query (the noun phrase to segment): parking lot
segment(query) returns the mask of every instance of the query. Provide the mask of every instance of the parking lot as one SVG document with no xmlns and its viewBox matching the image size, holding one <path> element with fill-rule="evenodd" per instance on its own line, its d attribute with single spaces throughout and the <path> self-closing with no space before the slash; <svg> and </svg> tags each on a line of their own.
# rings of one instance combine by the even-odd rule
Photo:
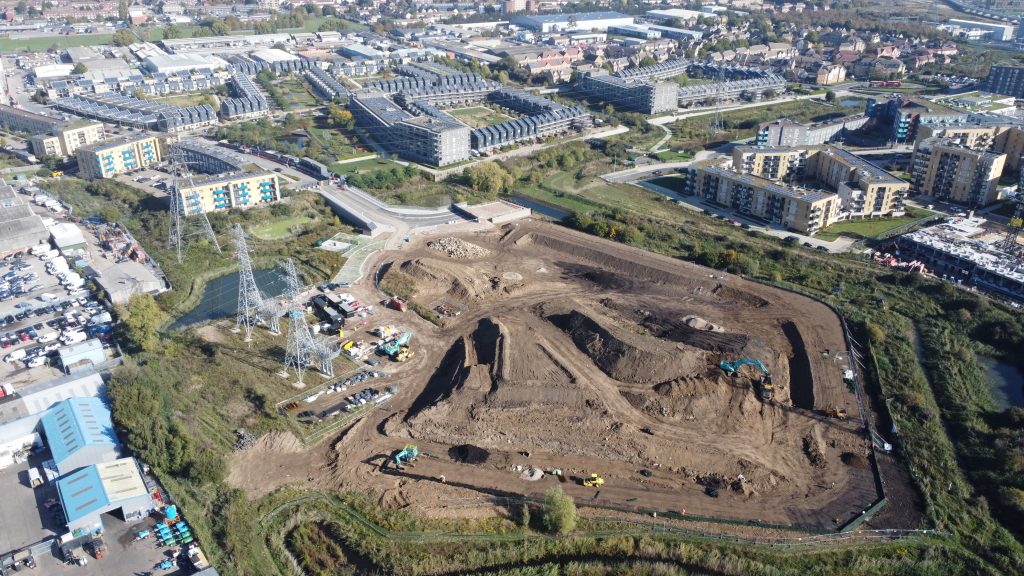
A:
<svg viewBox="0 0 1024 576">
<path fill-rule="evenodd" d="M 52 537 L 67 530 L 62 524 L 62 519 L 55 516 L 60 514 L 59 507 L 53 504 L 58 501 L 56 486 L 53 482 L 47 482 L 42 486 L 33 489 L 29 482 L 29 468 L 38 466 L 51 457 L 47 451 L 42 454 L 31 456 L 27 462 L 7 467 L 0 472 L 0 488 L 3 494 L 3 505 L 0 505 L 0 550 L 13 550 L 36 543 L 48 537 Z"/>
</svg>

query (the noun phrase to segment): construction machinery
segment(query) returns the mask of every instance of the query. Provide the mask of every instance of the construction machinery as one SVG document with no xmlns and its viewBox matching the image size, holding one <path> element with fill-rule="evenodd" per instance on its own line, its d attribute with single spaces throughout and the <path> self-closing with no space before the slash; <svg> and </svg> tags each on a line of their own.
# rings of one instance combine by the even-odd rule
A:
<svg viewBox="0 0 1024 576">
<path fill-rule="evenodd" d="M 396 453 L 393 458 L 397 469 L 404 469 L 403 463 L 412 465 L 418 456 L 419 452 L 418 447 L 412 444 L 408 444 Z"/>
<path fill-rule="evenodd" d="M 848 417 L 848 412 L 843 408 L 839 408 L 834 406 L 830 406 L 825 409 L 825 413 L 827 416 L 841 420 L 846 420 Z"/>
<path fill-rule="evenodd" d="M 406 347 L 411 340 L 412 336 L 412 332 L 405 332 L 399 336 L 387 341 L 381 345 L 380 350 L 385 354 L 394 358 L 399 352 L 402 347 Z"/>
<path fill-rule="evenodd" d="M 400 348 L 398 352 L 393 356 L 393 360 L 397 362 L 405 362 L 410 358 L 414 356 L 414 352 L 408 347 L 406 346 Z"/>
<path fill-rule="evenodd" d="M 771 400 L 774 394 L 774 389 L 771 375 L 767 368 L 760 360 L 754 359 L 742 359 L 734 361 L 721 361 L 719 365 L 729 376 L 736 374 L 741 367 L 745 365 L 750 365 L 759 369 L 762 374 L 759 385 L 761 398 L 766 401 Z"/>
<path fill-rule="evenodd" d="M 596 473 L 592 473 L 589 478 L 583 479 L 583 486 L 588 487 L 601 487 L 605 482 L 603 478 Z"/>
</svg>

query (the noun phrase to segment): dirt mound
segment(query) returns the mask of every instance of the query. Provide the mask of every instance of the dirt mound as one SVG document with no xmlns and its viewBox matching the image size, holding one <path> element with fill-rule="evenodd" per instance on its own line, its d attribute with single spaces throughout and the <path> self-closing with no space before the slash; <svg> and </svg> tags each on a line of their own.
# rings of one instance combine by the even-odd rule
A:
<svg viewBox="0 0 1024 576">
<path fill-rule="evenodd" d="M 682 350 L 650 337 L 624 331 L 603 322 L 595 315 L 574 309 L 567 313 L 549 315 L 548 319 L 568 334 L 579 349 L 586 354 L 610 377 L 623 382 L 636 383 L 658 383 L 677 379 L 705 369 L 708 363 L 704 354 L 695 350 Z"/>
<path fill-rule="evenodd" d="M 715 332 L 724 332 L 725 330 L 720 326 L 709 322 L 697 316 L 691 315 L 683 317 L 682 321 L 687 325 L 697 330 Z"/>
<path fill-rule="evenodd" d="M 461 259 L 468 259 L 481 258 L 490 254 L 489 250 L 463 240 L 453 237 L 444 237 L 437 240 L 429 242 L 427 246 L 432 249 L 443 253 L 452 258 Z"/>
<path fill-rule="evenodd" d="M 458 462 L 469 464 L 481 464 L 486 463 L 490 455 L 489 451 L 479 447 L 469 444 L 464 444 L 456 446 L 449 447 L 448 454 L 450 458 Z"/>
<path fill-rule="evenodd" d="M 751 357 L 764 357 L 767 348 L 761 341 L 738 331 L 728 333 L 724 327 L 706 321 L 695 315 L 678 316 L 678 304 L 669 305 L 659 302 L 639 302 L 634 300 L 627 304 L 611 298 L 605 298 L 600 302 L 604 307 L 618 315 L 638 324 L 654 336 L 715 353 Z"/>
<path fill-rule="evenodd" d="M 815 468 L 822 468 L 826 467 L 826 462 L 825 457 L 817 440 L 813 436 L 809 435 L 804 437 L 802 441 L 803 445 L 803 450 L 809 461 Z"/>
<path fill-rule="evenodd" d="M 849 466 L 860 469 L 870 469 L 870 463 L 867 457 L 861 454 L 857 454 L 849 452 L 843 452 L 840 457 L 843 463 Z"/>
</svg>

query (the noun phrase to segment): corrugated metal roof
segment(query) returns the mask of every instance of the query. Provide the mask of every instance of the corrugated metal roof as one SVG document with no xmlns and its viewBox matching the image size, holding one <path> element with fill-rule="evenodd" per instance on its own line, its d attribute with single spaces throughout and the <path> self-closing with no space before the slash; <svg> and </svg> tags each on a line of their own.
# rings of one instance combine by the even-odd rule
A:
<svg viewBox="0 0 1024 576">
<path fill-rule="evenodd" d="M 99 398 L 71 398 L 61 402 L 49 410 L 42 419 L 43 429 L 54 460 L 58 465 L 86 446 L 95 445 L 116 446 L 118 442 L 113 426 L 110 411 Z"/>
</svg>

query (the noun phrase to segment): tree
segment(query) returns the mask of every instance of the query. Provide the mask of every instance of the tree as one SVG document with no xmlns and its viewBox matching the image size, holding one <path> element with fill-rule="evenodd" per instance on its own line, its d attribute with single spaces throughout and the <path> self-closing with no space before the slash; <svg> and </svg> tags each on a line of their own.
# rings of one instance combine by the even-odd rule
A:
<svg viewBox="0 0 1024 576">
<path fill-rule="evenodd" d="M 123 21 L 128 20 L 129 16 L 129 0 L 119 0 L 118 7 L 118 16 L 119 20 Z"/>
<path fill-rule="evenodd" d="M 471 188 L 476 191 L 486 193 L 490 195 L 495 195 L 503 191 L 511 190 L 514 183 L 512 176 L 503 168 L 495 162 L 483 162 L 471 166 L 465 170 L 465 174 L 469 182 Z"/>
<path fill-rule="evenodd" d="M 656 65 L 657 61 L 653 57 L 649 55 L 645 55 L 640 61 L 639 66 L 642 67 L 647 67 Z"/>
<path fill-rule="evenodd" d="M 350 130 L 354 127 L 354 120 L 350 111 L 336 104 L 328 104 L 328 114 L 330 122 L 334 126 Z"/>
<path fill-rule="evenodd" d="M 137 38 L 131 30 L 127 29 L 120 29 L 114 33 L 112 43 L 116 46 L 126 46 L 136 42 Z"/>
<path fill-rule="evenodd" d="M 831 90 L 828 90 L 825 95 L 825 100 L 828 102 L 835 102 L 837 96 L 835 92 Z"/>
<path fill-rule="evenodd" d="M 114 206 L 107 204 L 100 209 L 99 215 L 108 223 L 115 223 L 120 221 L 122 215 L 120 211 Z"/>
<path fill-rule="evenodd" d="M 577 520 L 577 510 L 572 497 L 563 493 L 561 486 L 555 486 L 546 492 L 543 503 L 543 524 L 548 531 L 555 534 L 566 534 L 575 528 Z"/>
<path fill-rule="evenodd" d="M 87 73 L 87 68 L 83 63 L 79 62 L 80 63 L 76 63 L 72 71 L 72 74 L 78 75 Z"/>
<path fill-rule="evenodd" d="M 125 326 L 124 334 L 133 345 L 144 352 L 154 352 L 160 344 L 159 327 L 165 315 L 151 294 L 137 294 L 130 297 L 128 305 L 117 307 L 117 314 Z"/>
<path fill-rule="evenodd" d="M 178 25 L 172 24 L 164 28 L 163 33 L 163 39 L 178 39 L 184 37 L 184 32 Z"/>
</svg>

